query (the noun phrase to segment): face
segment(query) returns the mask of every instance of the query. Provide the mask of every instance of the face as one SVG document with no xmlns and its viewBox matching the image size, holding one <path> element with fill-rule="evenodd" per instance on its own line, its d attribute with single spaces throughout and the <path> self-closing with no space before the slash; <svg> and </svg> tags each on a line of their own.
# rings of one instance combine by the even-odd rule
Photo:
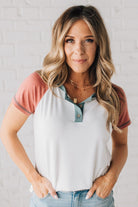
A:
<svg viewBox="0 0 138 207">
<path fill-rule="evenodd" d="M 73 71 L 77 73 L 81 73 L 88 72 L 88 70 L 93 63 L 95 58 L 96 50 L 97 46 L 96 45 L 95 38 L 89 28 L 87 24 L 82 20 L 77 20 L 79 21 L 75 22 L 69 30 L 65 37 L 64 45 L 64 49 L 66 58 L 66 62 L 68 65 L 72 70 Z"/>
</svg>

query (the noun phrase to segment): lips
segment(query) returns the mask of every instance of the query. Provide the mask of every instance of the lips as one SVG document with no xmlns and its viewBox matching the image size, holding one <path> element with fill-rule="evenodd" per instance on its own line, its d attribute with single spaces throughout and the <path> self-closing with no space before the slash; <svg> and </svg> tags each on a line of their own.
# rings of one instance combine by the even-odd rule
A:
<svg viewBox="0 0 138 207">
<path fill-rule="evenodd" d="M 82 63 L 86 62 L 86 59 L 74 59 L 73 61 L 77 63 Z"/>
</svg>

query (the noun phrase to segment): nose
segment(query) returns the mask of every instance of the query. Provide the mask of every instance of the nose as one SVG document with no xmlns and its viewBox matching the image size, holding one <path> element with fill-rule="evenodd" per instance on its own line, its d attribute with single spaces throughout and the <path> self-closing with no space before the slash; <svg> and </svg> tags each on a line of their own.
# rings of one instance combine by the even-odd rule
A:
<svg viewBox="0 0 138 207">
<path fill-rule="evenodd" d="M 85 53 L 85 48 L 82 42 L 77 42 L 75 45 L 74 52 L 77 54 L 81 55 Z"/>
</svg>

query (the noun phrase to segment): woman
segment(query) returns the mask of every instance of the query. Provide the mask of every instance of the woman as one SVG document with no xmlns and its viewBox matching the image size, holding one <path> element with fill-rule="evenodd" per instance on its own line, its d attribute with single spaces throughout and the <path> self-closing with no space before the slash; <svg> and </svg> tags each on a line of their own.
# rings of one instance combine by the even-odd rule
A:
<svg viewBox="0 0 138 207">
<path fill-rule="evenodd" d="M 50 206 L 62 206 L 71 207 L 72 205 L 85 207 L 92 206 L 114 207 L 113 188 L 126 161 L 127 157 L 127 140 L 128 126 L 131 122 L 128 113 L 126 96 L 122 88 L 114 84 L 110 81 L 115 70 L 112 61 L 108 35 L 102 19 L 97 9 L 92 6 L 74 6 L 67 9 L 57 20 L 54 25 L 52 33 L 52 45 L 51 50 L 44 59 L 43 68 L 30 74 L 22 83 L 12 101 L 5 115 L 1 128 L 0 134 L 2 141 L 11 157 L 25 175 L 28 180 L 32 185 L 33 192 L 30 207 Z M 33 166 L 17 136 L 17 133 L 30 115 L 33 114 L 34 120 L 35 160 L 35 167 Z M 107 145 L 110 138 L 112 138 L 112 154 L 110 154 Z"/>
</svg>

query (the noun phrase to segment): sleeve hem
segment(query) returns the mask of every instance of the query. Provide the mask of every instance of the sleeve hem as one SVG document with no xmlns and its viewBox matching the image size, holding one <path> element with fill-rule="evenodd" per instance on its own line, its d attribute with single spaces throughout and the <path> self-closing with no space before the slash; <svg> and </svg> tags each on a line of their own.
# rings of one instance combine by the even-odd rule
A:
<svg viewBox="0 0 138 207">
<path fill-rule="evenodd" d="M 27 110 L 22 106 L 18 103 L 15 97 L 15 95 L 12 99 L 11 103 L 13 103 L 15 107 L 25 114 L 27 115 L 31 115 L 32 113 Z"/>
<path fill-rule="evenodd" d="M 130 125 L 131 124 L 131 120 L 128 121 L 120 126 L 117 127 L 121 129 L 122 129 Z"/>
</svg>

